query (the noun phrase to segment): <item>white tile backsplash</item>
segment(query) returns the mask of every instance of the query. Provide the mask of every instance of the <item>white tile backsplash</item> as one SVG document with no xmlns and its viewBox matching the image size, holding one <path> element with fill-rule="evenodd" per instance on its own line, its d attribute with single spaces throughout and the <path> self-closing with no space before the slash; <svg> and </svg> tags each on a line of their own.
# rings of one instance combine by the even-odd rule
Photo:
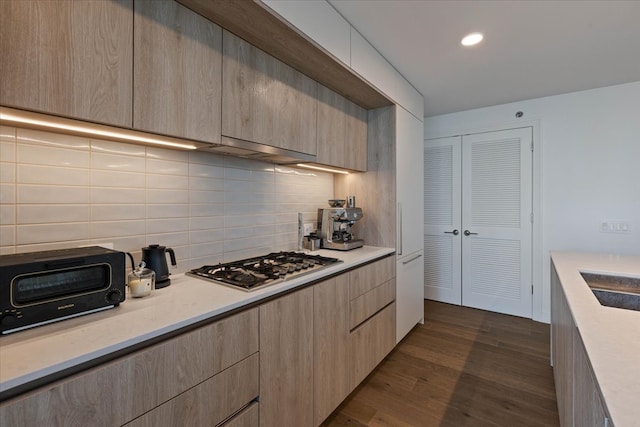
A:
<svg viewBox="0 0 640 427">
<path fill-rule="evenodd" d="M 81 204 L 90 202 L 90 187 L 73 187 L 57 185 L 37 185 L 19 184 L 17 187 L 17 204 L 44 204 L 48 203 L 55 204 Z"/>
<path fill-rule="evenodd" d="M 107 221 L 126 220 L 137 219 L 144 220 L 146 217 L 146 204 L 124 204 L 120 205 L 116 204 L 91 204 L 91 221 Z"/>
<path fill-rule="evenodd" d="M 5 225 L 14 225 L 16 222 L 16 212 L 15 214 L 16 209 L 14 204 L 0 204 L 0 224 Z"/>
<path fill-rule="evenodd" d="M 91 202 L 95 204 L 124 204 L 128 203 L 135 204 L 146 203 L 146 189 L 120 188 L 109 188 L 93 187 L 91 190 Z"/>
<path fill-rule="evenodd" d="M 203 164 L 193 163 L 189 165 L 189 174 L 191 177 L 214 178 L 224 178 L 224 167 L 221 165 Z"/>
<path fill-rule="evenodd" d="M 41 145 L 49 147 L 64 149 L 72 149 L 78 151 L 88 151 L 90 147 L 91 141 L 89 138 L 54 133 L 43 131 L 29 129 L 17 128 L 17 142 L 20 143 L 32 145 Z"/>
<path fill-rule="evenodd" d="M 114 187 L 137 188 L 145 188 L 146 182 L 146 175 L 142 173 L 107 170 L 91 169 L 91 185 L 94 187 Z"/>
<path fill-rule="evenodd" d="M 88 168 L 90 161 L 90 152 L 81 150 L 61 149 L 54 146 L 48 146 L 25 144 L 17 144 L 17 162 L 24 164 L 30 164 L 79 168 Z"/>
<path fill-rule="evenodd" d="M 35 165 L 18 163 L 17 176 L 17 182 L 24 184 L 43 184 L 56 185 L 79 186 L 89 186 L 89 169 L 84 169 Z"/>
<path fill-rule="evenodd" d="M 153 159 L 147 158 L 146 165 L 147 173 L 188 176 L 188 164 L 186 163 L 169 160 L 163 160 Z"/>
<path fill-rule="evenodd" d="M 88 222 L 90 218 L 89 205 L 31 205 L 27 204 L 17 206 L 17 216 L 19 224 L 34 224 L 79 222 Z"/>
<path fill-rule="evenodd" d="M 148 188 L 165 189 L 174 189 L 189 190 L 189 178 L 186 176 L 164 175 L 151 174 L 147 174 L 147 184 Z"/>
<path fill-rule="evenodd" d="M 0 228 L 0 246 L 2 247 L 11 246 L 15 246 L 15 231 L 16 227 L 12 225 L 2 225 Z"/>
<path fill-rule="evenodd" d="M 189 216 L 189 206 L 186 204 L 148 204 L 147 207 L 147 218 L 151 219 L 168 218 L 184 217 L 185 218 Z"/>
<path fill-rule="evenodd" d="M 16 167 L 15 163 L 5 162 L 0 162 L 0 183 L 15 183 L 16 179 Z"/>
<path fill-rule="evenodd" d="M 11 183 L 0 183 L 0 204 L 16 204 L 16 186 Z"/>
<path fill-rule="evenodd" d="M 63 223 L 52 223 L 45 224 L 23 225 L 17 225 L 17 245 L 24 245 L 42 243 L 51 243 L 64 241 L 68 241 L 89 239 L 89 222 Z M 17 221 L 20 222 L 20 217 Z"/>
<path fill-rule="evenodd" d="M 302 211 L 305 218 L 315 221 L 317 208 L 325 206 L 327 199 L 333 198 L 333 175 L 310 172 L 263 162 L 203 152 L 186 152 L 7 127 L 0 128 L 0 253 L 4 254 L 112 242 L 116 249 L 131 252 L 139 261 L 141 248 L 155 242 L 174 249 L 179 264 L 177 273 L 208 263 L 228 261 L 272 251 L 297 249 L 297 213 Z"/>
<path fill-rule="evenodd" d="M 100 169 L 116 171 L 123 171 L 145 173 L 146 171 L 146 159 L 135 156 L 128 156 L 117 154 L 98 152 L 92 152 L 91 157 L 91 167 L 94 169 Z"/>
<path fill-rule="evenodd" d="M 224 204 L 220 203 L 218 204 L 190 204 L 190 216 L 195 217 L 205 217 L 224 216 Z"/>
<path fill-rule="evenodd" d="M 103 154 L 118 155 L 124 156 L 124 159 L 134 157 L 145 158 L 146 154 L 146 147 L 138 145 L 102 140 L 91 140 L 92 157 L 102 153 Z"/>
</svg>

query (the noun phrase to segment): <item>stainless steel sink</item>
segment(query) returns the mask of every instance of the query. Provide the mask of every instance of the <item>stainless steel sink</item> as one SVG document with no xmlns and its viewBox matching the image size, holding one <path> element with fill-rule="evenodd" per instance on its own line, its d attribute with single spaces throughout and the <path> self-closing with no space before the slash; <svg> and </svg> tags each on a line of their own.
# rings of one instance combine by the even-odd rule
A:
<svg viewBox="0 0 640 427">
<path fill-rule="evenodd" d="M 640 311 L 640 278 L 580 272 L 580 273 L 601 305 L 611 307 Z"/>
</svg>

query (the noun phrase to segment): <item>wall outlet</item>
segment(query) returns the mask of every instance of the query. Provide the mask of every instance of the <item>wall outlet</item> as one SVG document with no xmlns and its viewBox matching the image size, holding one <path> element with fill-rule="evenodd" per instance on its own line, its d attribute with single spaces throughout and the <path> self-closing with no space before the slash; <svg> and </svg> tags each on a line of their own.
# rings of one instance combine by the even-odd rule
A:
<svg viewBox="0 0 640 427">
<path fill-rule="evenodd" d="M 630 233 L 630 226 L 628 221 L 618 220 L 602 220 L 600 224 L 600 232 L 611 233 Z"/>
<path fill-rule="evenodd" d="M 304 223 L 303 228 L 303 235 L 306 236 L 311 235 L 309 234 L 313 232 L 317 229 L 316 228 L 314 223 Z"/>
</svg>

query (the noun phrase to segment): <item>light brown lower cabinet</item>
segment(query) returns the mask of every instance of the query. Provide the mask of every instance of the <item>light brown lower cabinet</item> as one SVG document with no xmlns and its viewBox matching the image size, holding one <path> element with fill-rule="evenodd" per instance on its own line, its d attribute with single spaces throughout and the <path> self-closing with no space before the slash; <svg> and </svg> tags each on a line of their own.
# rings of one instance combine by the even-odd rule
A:
<svg viewBox="0 0 640 427">
<path fill-rule="evenodd" d="M 572 315 L 555 268 L 552 262 L 551 269 L 551 331 L 552 361 L 560 421 L 561 427 L 613 427 L 613 423 L 608 415 L 605 403 L 602 397 L 585 348 Z"/>
<path fill-rule="evenodd" d="M 362 380 L 376 367 L 395 345 L 395 299 L 394 257 L 389 257 L 366 265 L 260 306 L 260 353 L 261 365 L 260 388 L 260 425 L 264 427 L 281 426 L 316 426 L 321 424 Z M 360 326 L 351 331 L 350 320 L 354 315 L 352 310 L 356 310 Z M 365 292 L 354 297 L 350 291 L 354 289 Z"/>
<path fill-rule="evenodd" d="M 234 414 L 258 397 L 259 389 L 259 354 L 255 354 L 181 394 L 131 422 L 125 425 L 129 427 L 163 427 L 186 426 L 215 426 L 226 420 L 230 415 Z"/>
<path fill-rule="evenodd" d="M 279 298 L 260 306 L 260 425 L 266 427 L 292 426 L 301 427 L 313 425 L 313 310 L 314 291 L 312 286 Z"/>
<path fill-rule="evenodd" d="M 573 361 L 574 357 L 573 332 L 574 326 L 572 316 L 555 270 L 552 264 L 551 290 L 552 294 L 551 303 L 551 332 L 552 362 L 554 369 L 554 377 L 560 422 L 562 427 L 573 426 Z"/>
<path fill-rule="evenodd" d="M 347 273 L 320 283 L 314 286 L 314 388 L 315 392 L 314 401 L 314 422 L 317 426 L 328 417 L 350 393 L 349 374 L 350 370 L 349 357 L 349 301 L 348 294 L 349 274 Z"/>
<path fill-rule="evenodd" d="M 259 427 L 259 402 L 254 402 L 237 414 L 231 419 L 223 424 L 222 427 Z"/>
<path fill-rule="evenodd" d="M 585 350 L 577 329 L 574 329 L 574 353 L 575 357 L 574 372 L 574 426 L 581 426 L 613 427 L 613 424 L 609 420 L 603 404 L 602 399 Z"/>
<path fill-rule="evenodd" d="M 0 426 L 29 427 L 39 425 L 51 427 L 96 426 L 110 427 L 123 425 L 185 392 L 258 351 L 258 309 L 251 309 L 128 355 L 105 364 L 16 397 L 0 404 Z"/>
<path fill-rule="evenodd" d="M 73 427 L 82 426 L 172 427 L 177 426 L 271 427 L 292 426 L 300 427 L 320 425 L 364 378 L 376 367 L 395 345 L 395 257 L 388 257 L 274 299 L 258 306 L 151 346 L 1 403 L 0 408 L 0 426 L 29 427 L 37 425 Z M 354 318 L 358 320 L 355 328 L 350 325 Z"/>
<path fill-rule="evenodd" d="M 350 357 L 351 361 L 350 388 L 351 390 L 355 389 L 395 346 L 395 332 L 396 308 L 394 301 L 351 333 L 350 338 Z"/>
</svg>

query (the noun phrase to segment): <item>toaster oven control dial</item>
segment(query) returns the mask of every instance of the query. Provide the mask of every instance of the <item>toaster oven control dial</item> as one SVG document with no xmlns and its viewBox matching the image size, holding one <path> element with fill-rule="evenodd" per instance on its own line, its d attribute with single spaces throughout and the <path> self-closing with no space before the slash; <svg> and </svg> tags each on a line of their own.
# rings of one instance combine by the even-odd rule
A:
<svg viewBox="0 0 640 427">
<path fill-rule="evenodd" d="M 106 301 L 113 304 L 118 304 L 123 300 L 123 296 L 121 291 L 117 289 L 116 289 L 109 291 L 106 296 Z"/>
<path fill-rule="evenodd" d="M 0 313 L 0 325 L 5 326 L 9 326 L 14 325 L 18 318 L 22 317 L 22 316 L 21 312 L 12 311 L 8 311 L 4 313 Z"/>
</svg>

